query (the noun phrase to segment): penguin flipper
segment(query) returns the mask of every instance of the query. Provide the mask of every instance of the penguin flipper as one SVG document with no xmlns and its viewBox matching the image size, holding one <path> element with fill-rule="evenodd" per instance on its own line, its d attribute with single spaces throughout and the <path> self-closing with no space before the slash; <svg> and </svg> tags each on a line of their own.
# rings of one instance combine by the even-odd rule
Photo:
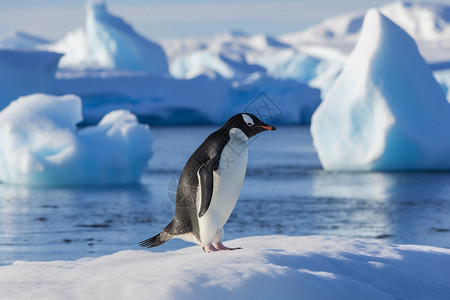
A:
<svg viewBox="0 0 450 300">
<path fill-rule="evenodd" d="M 217 155 L 212 158 L 200 167 L 199 172 L 201 191 L 201 204 L 198 216 L 201 217 L 206 213 L 210 205 L 212 196 L 213 188 L 213 171 L 217 170 L 219 165 L 220 157 L 221 156 Z"/>
</svg>

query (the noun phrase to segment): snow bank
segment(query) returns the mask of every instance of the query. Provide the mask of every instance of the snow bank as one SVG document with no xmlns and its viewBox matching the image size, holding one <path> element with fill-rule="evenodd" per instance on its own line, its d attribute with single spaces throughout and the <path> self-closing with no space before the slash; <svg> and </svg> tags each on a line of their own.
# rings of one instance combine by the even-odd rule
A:
<svg viewBox="0 0 450 300">
<path fill-rule="evenodd" d="M 138 182 L 151 155 L 151 137 L 147 126 L 138 124 L 136 117 L 127 111 L 114 111 L 105 116 L 97 126 L 77 130 L 76 124 L 82 121 L 81 110 L 81 101 L 76 95 L 67 95 L 59 97 L 42 94 L 35 94 L 14 100 L 9 106 L 0 112 L 0 181 L 6 183 L 35 185 L 118 184 Z"/>
<path fill-rule="evenodd" d="M 1 299 L 60 299 L 64 298 L 115 299 L 310 299 L 318 300 L 327 299 L 374 299 L 378 300 L 391 299 L 447 299 L 450 286 L 450 250 L 428 246 L 398 245 L 386 245 L 341 238 L 312 236 L 307 237 L 265 236 L 240 239 L 228 242 L 229 246 L 242 246 L 243 250 L 206 254 L 197 246 L 161 253 L 146 251 L 125 251 L 93 259 L 88 258 L 72 261 L 30 262 L 18 261 L 8 266 L 0 266 L 0 280 L 5 286 L 0 292 Z"/>
<path fill-rule="evenodd" d="M 134 31 L 132 27 L 121 19 L 109 13 L 106 8 L 106 4 L 102 2 L 88 1 L 86 5 L 86 17 L 85 26 L 68 34 L 64 39 L 48 47 L 48 49 L 66 54 L 61 60 L 60 68 L 74 68 L 78 69 L 93 68 L 123 70 L 146 71 L 151 74 L 162 75 L 168 75 L 168 70 L 167 59 L 165 53 L 159 45 L 146 39 Z"/>
<path fill-rule="evenodd" d="M 20 96 L 28 95 L 34 93 L 48 93 L 52 92 L 55 74 L 59 60 L 63 54 L 44 51 L 24 50 L 12 50 L 0 49 L 0 110 L 5 107 L 13 100 Z"/>
<path fill-rule="evenodd" d="M 319 157 L 324 168 L 330 170 L 405 170 L 428 169 L 450 169 L 450 138 L 448 130 L 450 126 L 450 107 L 441 88 L 434 78 L 429 68 L 419 53 L 413 39 L 399 27 L 375 9 L 370 9 L 366 15 L 360 40 L 348 60 L 341 74 L 313 116 L 311 130 Z"/>
</svg>

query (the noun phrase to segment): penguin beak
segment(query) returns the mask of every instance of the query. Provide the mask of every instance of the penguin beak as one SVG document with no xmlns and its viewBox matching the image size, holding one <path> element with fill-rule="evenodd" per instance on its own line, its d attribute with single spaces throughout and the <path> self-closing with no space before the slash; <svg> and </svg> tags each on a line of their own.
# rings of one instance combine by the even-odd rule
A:
<svg viewBox="0 0 450 300">
<path fill-rule="evenodd" d="M 266 130 L 273 131 L 277 130 L 276 129 L 274 126 L 268 125 L 259 125 L 261 126 L 257 126 Z"/>
</svg>

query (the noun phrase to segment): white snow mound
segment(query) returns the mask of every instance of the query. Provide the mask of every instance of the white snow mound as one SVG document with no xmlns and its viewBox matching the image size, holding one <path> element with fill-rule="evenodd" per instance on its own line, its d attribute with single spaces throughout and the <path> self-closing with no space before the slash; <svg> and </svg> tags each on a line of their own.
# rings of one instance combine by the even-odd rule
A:
<svg viewBox="0 0 450 300">
<path fill-rule="evenodd" d="M 450 169 L 450 107 L 440 86 L 436 81 L 426 63 L 419 53 L 415 42 L 407 33 L 375 9 L 367 11 L 359 41 L 348 59 L 342 72 L 313 116 L 311 130 L 319 157 L 324 168 L 328 170 L 407 170 L 430 169 Z"/>
<path fill-rule="evenodd" d="M 86 17 L 85 26 L 70 33 L 60 41 L 48 47 L 48 49 L 66 54 L 61 60 L 60 67 L 64 68 L 87 69 L 85 68 L 124 70 L 135 71 L 145 71 L 155 75 L 168 75 L 167 57 L 161 47 L 157 44 L 148 40 L 134 31 L 134 29 L 120 18 L 109 13 L 104 2 L 100 2 L 88 1 L 86 5 Z"/>
<path fill-rule="evenodd" d="M 0 181 L 6 183 L 32 185 L 71 185 L 86 184 L 91 185 L 137 183 L 152 154 L 151 147 L 152 141 L 148 127 L 138 123 L 136 117 L 127 111 L 114 111 L 106 115 L 97 126 L 77 130 L 76 124 L 82 121 L 81 104 L 80 98 L 74 95 L 56 96 L 41 94 L 35 94 L 14 100 L 10 105 L 0 112 Z"/>
<path fill-rule="evenodd" d="M 90 299 L 278 299 L 310 299 L 317 300 L 362 299 L 366 300 L 419 299 L 447 299 L 450 288 L 450 250 L 428 246 L 404 245 L 387 245 L 333 237 L 312 236 L 308 237 L 263 236 L 240 239 L 228 242 L 230 247 L 242 246 L 244 250 L 226 251 L 204 254 L 198 246 L 162 253 L 147 251 L 124 251 L 94 259 L 86 258 L 75 261 L 30 262 L 18 261 L 10 265 L 0 267 L 0 281 L 6 286 L 0 290 L 0 299 L 61 299 L 65 298 Z"/>
</svg>

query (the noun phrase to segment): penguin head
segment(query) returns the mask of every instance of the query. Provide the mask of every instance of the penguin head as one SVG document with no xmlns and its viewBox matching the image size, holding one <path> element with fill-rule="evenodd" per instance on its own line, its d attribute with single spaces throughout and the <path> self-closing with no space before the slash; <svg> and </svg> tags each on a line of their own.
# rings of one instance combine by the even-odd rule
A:
<svg viewBox="0 0 450 300">
<path fill-rule="evenodd" d="M 237 128 L 243 131 L 249 139 L 259 133 L 267 130 L 272 131 L 276 130 L 275 127 L 262 122 L 261 120 L 254 115 L 249 113 L 240 113 L 230 118 L 224 126 L 230 129 L 233 128 Z"/>
</svg>

